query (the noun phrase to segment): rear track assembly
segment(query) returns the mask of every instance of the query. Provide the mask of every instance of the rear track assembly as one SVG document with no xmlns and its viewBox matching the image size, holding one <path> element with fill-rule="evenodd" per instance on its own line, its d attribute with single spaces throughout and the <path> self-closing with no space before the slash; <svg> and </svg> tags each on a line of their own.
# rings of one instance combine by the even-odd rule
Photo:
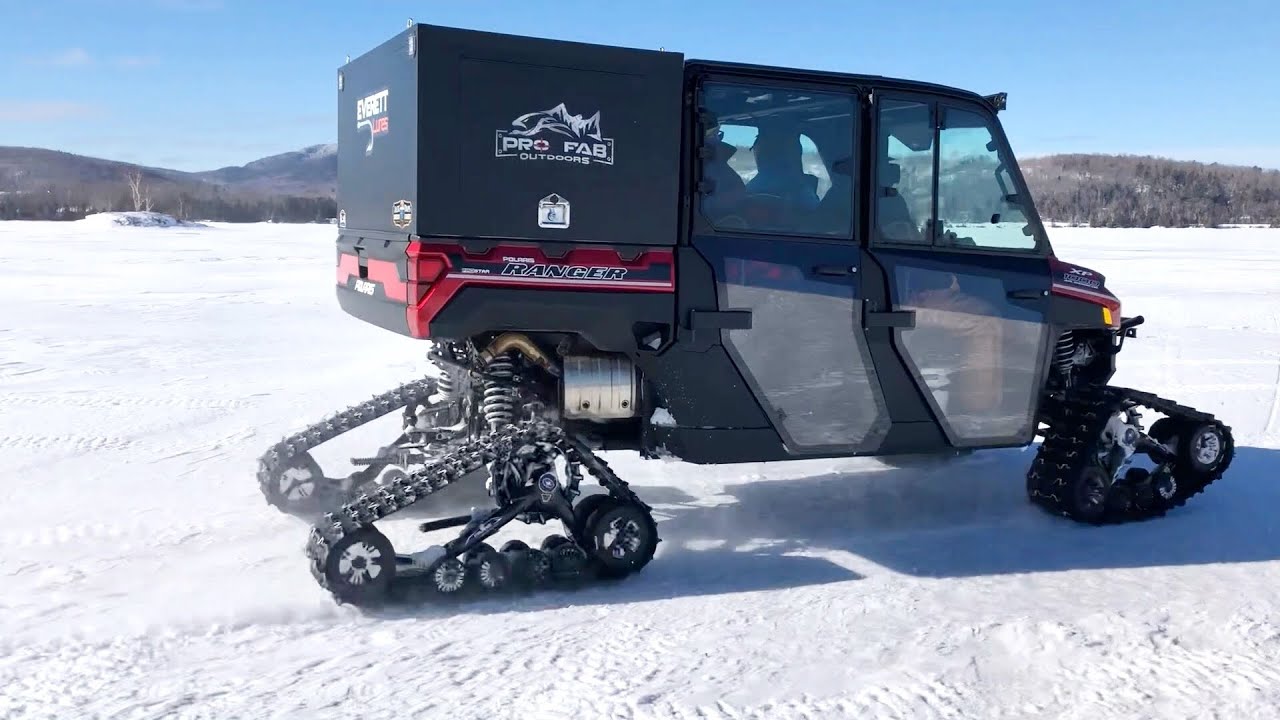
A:
<svg viewBox="0 0 1280 720">
<path fill-rule="evenodd" d="M 428 466 L 356 497 L 322 518 L 312 529 L 306 548 L 314 578 L 338 600 L 360 605 L 377 603 L 388 597 L 397 578 L 424 577 L 430 593 L 449 595 L 462 591 L 470 579 L 481 590 L 496 590 L 512 585 L 536 586 L 560 578 L 621 577 L 638 571 L 652 559 L 659 539 L 650 510 L 604 462 L 557 426 L 541 421 L 529 421 L 496 429 L 475 440 L 459 444 Z M 423 531 L 465 523 L 461 536 L 444 546 L 411 555 L 395 555 L 389 540 L 372 525 L 488 465 L 495 475 L 494 484 L 516 489 L 493 509 L 472 517 L 422 524 Z M 552 535 L 536 550 L 514 541 L 496 551 L 484 541 L 510 521 L 542 522 L 555 517 L 563 521 L 569 536 Z M 573 505 L 582 466 L 609 492 L 590 495 Z M 553 466 L 559 457 L 568 468 L 564 478 L 558 477 Z"/>
</svg>

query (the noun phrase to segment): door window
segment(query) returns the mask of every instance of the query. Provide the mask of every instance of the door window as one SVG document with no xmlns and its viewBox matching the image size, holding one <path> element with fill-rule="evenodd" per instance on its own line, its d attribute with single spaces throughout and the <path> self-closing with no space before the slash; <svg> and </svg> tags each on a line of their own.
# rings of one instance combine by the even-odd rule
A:
<svg viewBox="0 0 1280 720">
<path fill-rule="evenodd" d="M 853 149 L 855 106 L 853 95 L 727 83 L 706 83 L 702 89 L 703 149 L 700 165 L 700 213 L 716 230 L 758 232 L 804 236 L 851 236 L 853 197 Z"/>
<path fill-rule="evenodd" d="M 934 126 L 931 106 L 920 102 L 887 100 L 880 105 L 876 206 L 876 229 L 881 240 L 898 243 L 927 244 L 931 241 L 929 230 L 932 215 L 934 142 Z"/>
<path fill-rule="evenodd" d="M 885 98 L 879 103 L 877 140 L 876 237 L 878 242 L 1034 252 L 1038 246 L 1036 229 L 1029 218 L 1029 198 L 1015 179 L 1012 159 L 1004 152 L 993 121 L 986 114 L 934 102 Z"/>
<path fill-rule="evenodd" d="M 976 113 L 947 107 L 939 142 L 938 216 L 942 228 L 938 244 L 959 247 L 1002 248 L 1022 250 L 1035 250 L 1036 241 L 1014 185 L 1006 160 L 999 151 L 999 145 L 986 118 Z"/>
</svg>

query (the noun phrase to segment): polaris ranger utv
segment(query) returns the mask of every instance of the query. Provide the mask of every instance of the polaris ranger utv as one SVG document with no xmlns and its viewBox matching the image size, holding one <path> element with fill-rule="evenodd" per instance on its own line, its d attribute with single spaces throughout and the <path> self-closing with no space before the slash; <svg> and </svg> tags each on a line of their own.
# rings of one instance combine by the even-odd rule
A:
<svg viewBox="0 0 1280 720">
<path fill-rule="evenodd" d="M 678 54 L 413 25 L 339 71 L 337 299 L 344 312 L 391 331 L 427 340 L 438 373 L 382 394 L 282 440 L 263 456 L 257 476 L 268 501 L 285 511 L 317 518 L 306 547 L 316 579 L 342 602 L 377 602 L 399 578 L 416 575 L 439 593 L 636 572 L 653 557 L 659 538 L 649 507 L 594 453 L 622 449 L 698 463 L 731 463 L 861 455 L 942 454 L 1043 442 L 1025 480 L 1030 500 L 1086 524 L 1159 516 L 1221 477 L 1234 455 L 1230 430 L 1212 416 L 1142 392 L 1109 386 L 1117 354 L 1143 318 L 1126 316 L 1100 273 L 1056 259 L 997 116 L 1006 98 L 890 78 L 689 60 Z M 473 473 L 486 479 L 493 508 L 422 524 L 424 530 L 462 526 L 458 539 L 424 552 L 398 556 L 374 523 Z M 403 411 L 403 433 L 348 479 L 325 478 L 309 450 L 377 418 Z M 516 519 L 537 524 L 558 519 L 566 529 L 535 548 L 513 541 L 496 550 L 485 540 Z M 1144 430 L 1140 406 L 1165 416 Z M 584 470 L 605 491 L 583 494 Z M 1135 467 L 1134 454 L 1150 456 L 1154 469 Z"/>
</svg>

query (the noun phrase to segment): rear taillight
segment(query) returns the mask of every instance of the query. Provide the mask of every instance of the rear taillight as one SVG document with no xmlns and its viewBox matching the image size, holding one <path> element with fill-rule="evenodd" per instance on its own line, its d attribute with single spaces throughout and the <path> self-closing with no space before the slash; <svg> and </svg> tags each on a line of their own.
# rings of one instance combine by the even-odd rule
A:
<svg viewBox="0 0 1280 720">
<path fill-rule="evenodd" d="M 412 241 L 407 248 L 408 283 L 411 289 L 410 296 L 413 300 L 415 305 L 420 303 L 427 295 L 432 284 L 447 272 L 449 268 L 448 258 L 440 253 L 422 251 L 420 243 Z"/>
</svg>

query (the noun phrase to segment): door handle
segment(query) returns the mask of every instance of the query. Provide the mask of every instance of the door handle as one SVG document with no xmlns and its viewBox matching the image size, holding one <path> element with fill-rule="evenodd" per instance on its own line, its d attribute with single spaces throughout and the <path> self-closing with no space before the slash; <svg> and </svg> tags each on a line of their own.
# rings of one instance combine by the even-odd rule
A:
<svg viewBox="0 0 1280 720">
<path fill-rule="evenodd" d="M 909 329 L 915 327 L 915 311 L 866 311 L 864 319 L 864 328 L 905 328 Z"/>
<path fill-rule="evenodd" d="M 1049 292 L 1047 290 L 1031 289 L 1020 289 L 1007 292 L 1008 299 L 1017 299 L 1028 300 L 1037 299 L 1048 296 Z"/>
<path fill-rule="evenodd" d="M 857 267 L 845 265 L 819 265 L 812 268 L 815 274 L 826 276 L 847 276 L 857 273 Z"/>
</svg>

